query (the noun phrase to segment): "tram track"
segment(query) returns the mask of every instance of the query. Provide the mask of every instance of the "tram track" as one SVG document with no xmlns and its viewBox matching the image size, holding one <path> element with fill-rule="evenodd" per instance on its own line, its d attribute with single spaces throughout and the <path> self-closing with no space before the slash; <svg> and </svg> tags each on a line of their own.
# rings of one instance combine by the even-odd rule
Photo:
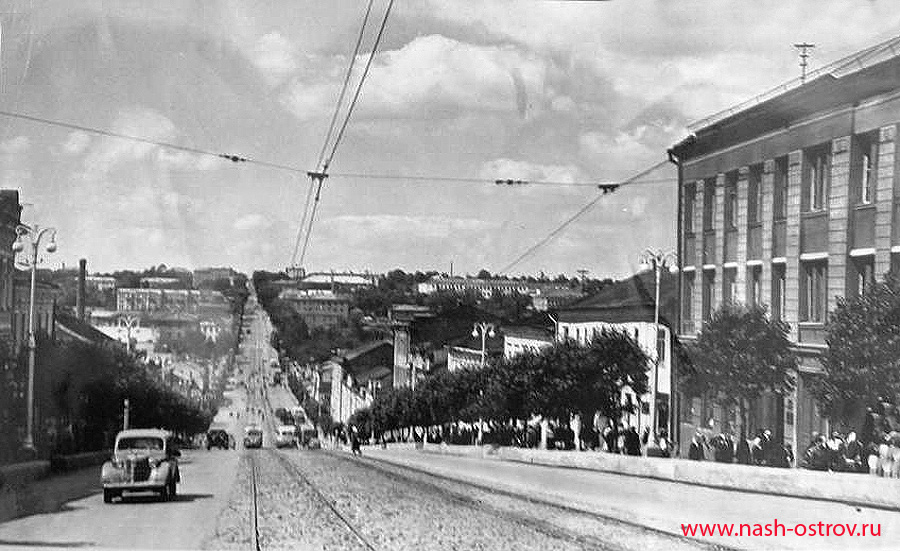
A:
<svg viewBox="0 0 900 551">
<path fill-rule="evenodd" d="M 662 546 L 671 549 L 685 547 L 715 551 L 731 551 L 735 548 L 697 539 L 678 535 L 640 523 L 540 498 L 435 473 L 419 468 L 370 457 L 352 457 L 340 452 L 324 451 L 331 457 L 369 469 L 408 485 L 416 486 L 430 493 L 439 493 L 444 497 L 467 507 L 529 528 L 553 537 L 572 541 L 586 549 L 623 551 L 634 547 L 627 545 L 617 545 L 606 539 L 577 530 L 543 518 L 540 512 L 555 511 L 562 515 L 591 521 L 605 527 L 615 526 L 634 535 L 634 541 L 646 541 L 648 537 L 659 543 L 650 547 Z M 642 548 L 648 548 L 645 543 Z"/>
</svg>

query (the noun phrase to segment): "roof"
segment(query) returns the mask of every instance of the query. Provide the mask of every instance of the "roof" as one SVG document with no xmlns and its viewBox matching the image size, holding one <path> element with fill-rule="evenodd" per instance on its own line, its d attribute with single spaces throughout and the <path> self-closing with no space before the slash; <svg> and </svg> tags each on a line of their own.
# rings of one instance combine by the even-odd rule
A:
<svg viewBox="0 0 900 551">
<path fill-rule="evenodd" d="M 98 344 L 121 344 L 117 340 L 110 337 L 101 331 L 95 328 L 87 322 L 79 320 L 76 316 L 62 312 L 57 312 L 55 319 L 56 327 L 62 332 L 82 342 Z"/>
<path fill-rule="evenodd" d="M 346 362 L 352 362 L 384 346 L 387 346 L 393 349 L 393 341 L 385 339 L 368 343 L 339 355 L 339 358 Z"/>
<path fill-rule="evenodd" d="M 173 434 L 165 429 L 128 429 L 120 431 L 117 435 L 117 439 L 125 437 L 150 437 L 167 438 Z"/>
<path fill-rule="evenodd" d="M 510 327 L 503 327 L 503 332 L 506 337 L 538 340 L 542 340 L 550 342 L 554 340 L 552 329 L 543 327 L 517 326 L 512 326 Z"/>
<path fill-rule="evenodd" d="M 794 88 L 784 87 L 786 91 L 760 99 L 706 119 L 693 126 L 695 133 L 671 148 L 672 152 L 682 160 L 688 160 L 747 141 L 756 137 L 788 127 L 793 123 L 823 112 L 857 104 L 867 99 L 900 89 L 900 57 L 895 52 L 884 55 L 869 55 L 882 53 L 878 45 L 842 60 L 833 68 L 815 73 L 805 83 Z M 892 51 L 899 39 L 893 39 L 884 51 Z"/>
<path fill-rule="evenodd" d="M 655 273 L 649 270 L 604 287 L 601 291 L 558 310 L 559 322 L 578 322 L 597 321 L 618 322 L 653 321 L 655 293 Z M 668 320 L 675 320 L 678 312 L 677 298 L 678 288 L 677 276 L 662 270 L 660 285 L 660 321 L 664 323 Z"/>
</svg>

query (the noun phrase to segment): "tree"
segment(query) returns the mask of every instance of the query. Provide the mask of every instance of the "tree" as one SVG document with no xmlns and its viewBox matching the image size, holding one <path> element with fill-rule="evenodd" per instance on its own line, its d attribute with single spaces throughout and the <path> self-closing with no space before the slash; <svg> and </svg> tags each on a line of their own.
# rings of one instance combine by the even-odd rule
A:
<svg viewBox="0 0 900 551">
<path fill-rule="evenodd" d="M 696 343 L 688 346 L 687 350 L 691 365 L 682 379 L 683 388 L 693 395 L 705 395 L 721 406 L 736 406 L 740 412 L 742 425 L 745 430 L 749 425 L 748 411 L 750 404 L 765 392 L 786 393 L 793 388 L 797 357 L 790 347 L 788 324 L 780 320 L 768 319 L 765 308 L 726 304 L 714 313 L 698 335 Z"/>
<path fill-rule="evenodd" d="M 832 313 L 826 328 L 826 340 L 828 347 L 821 359 L 826 375 L 811 387 L 825 413 L 840 418 L 847 418 L 860 411 L 866 406 L 874 406 L 884 400 L 895 403 L 900 399 L 900 294 L 900 281 L 890 274 L 885 280 L 874 285 L 862 295 L 848 300 L 841 299 Z"/>
</svg>

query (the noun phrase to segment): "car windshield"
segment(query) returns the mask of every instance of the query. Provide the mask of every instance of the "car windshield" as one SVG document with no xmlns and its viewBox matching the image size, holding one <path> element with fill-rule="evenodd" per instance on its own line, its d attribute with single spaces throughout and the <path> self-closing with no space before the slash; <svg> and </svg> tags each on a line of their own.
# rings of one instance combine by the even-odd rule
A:
<svg viewBox="0 0 900 551">
<path fill-rule="evenodd" d="M 158 450 L 160 451 L 164 449 L 164 444 L 162 439 L 150 437 L 127 437 L 119 439 L 117 446 L 117 449 L 122 450 L 132 449 L 151 450 Z"/>
<path fill-rule="evenodd" d="M 249 428 L 245 430 L 248 435 L 250 435 L 255 436 L 261 434 L 262 432 L 260 429 L 256 428 Z"/>
</svg>

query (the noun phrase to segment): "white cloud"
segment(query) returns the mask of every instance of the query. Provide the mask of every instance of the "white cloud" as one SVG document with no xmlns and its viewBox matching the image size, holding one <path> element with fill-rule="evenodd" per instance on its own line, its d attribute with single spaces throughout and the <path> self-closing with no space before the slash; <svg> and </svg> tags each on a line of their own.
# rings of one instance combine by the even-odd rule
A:
<svg viewBox="0 0 900 551">
<path fill-rule="evenodd" d="M 70 133 L 66 141 L 62 146 L 64 152 L 71 155 L 76 155 L 82 153 L 87 148 L 91 141 L 90 136 L 84 132 L 80 131 L 75 131 Z"/>
<path fill-rule="evenodd" d="M 29 150 L 31 146 L 31 142 L 29 138 L 25 136 L 19 136 L 0 142 L 0 154 L 12 155 L 24 153 Z"/>
<path fill-rule="evenodd" d="M 276 83 L 280 81 L 286 76 L 297 70 L 299 66 L 299 60 L 296 46 L 289 40 L 281 34 L 273 31 L 266 34 L 258 39 L 250 53 L 251 62 L 265 74 L 272 83 Z"/>
<path fill-rule="evenodd" d="M 248 214 L 237 219 L 233 225 L 234 229 L 241 231 L 245 231 L 261 229 L 268 227 L 270 224 L 266 218 L 260 214 L 253 213 L 255 214 Z"/>
<path fill-rule="evenodd" d="M 537 57 L 506 46 L 479 46 L 439 35 L 430 35 L 416 38 L 398 49 L 384 52 L 377 57 L 364 86 L 357 109 L 357 117 L 423 117 L 442 118 L 458 116 L 463 112 L 501 111 L 533 116 L 541 112 L 549 98 L 545 98 L 546 64 Z M 336 98 L 341 75 L 333 74 L 330 82 L 297 80 L 285 98 L 286 103 L 299 118 L 319 117 Z M 361 55 L 352 82 L 356 82 L 366 59 Z"/>
</svg>

